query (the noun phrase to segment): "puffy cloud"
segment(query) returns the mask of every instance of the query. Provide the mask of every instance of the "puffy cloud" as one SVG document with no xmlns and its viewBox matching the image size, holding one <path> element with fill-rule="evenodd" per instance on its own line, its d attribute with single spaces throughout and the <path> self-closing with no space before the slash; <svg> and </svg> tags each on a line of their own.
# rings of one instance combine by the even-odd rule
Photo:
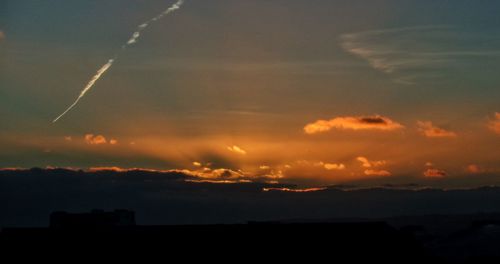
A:
<svg viewBox="0 0 500 264">
<path fill-rule="evenodd" d="M 432 168 L 428 168 L 430 169 L 425 170 L 423 174 L 424 174 L 425 177 L 432 178 L 442 178 L 446 176 L 448 176 L 447 175 L 446 171 Z"/>
<path fill-rule="evenodd" d="M 422 135 L 423 135 L 429 138 L 454 138 L 458 136 L 455 132 L 449 131 L 439 127 L 435 126 L 432 122 L 428 121 L 418 121 L 417 123 L 418 129 Z"/>
<path fill-rule="evenodd" d="M 324 167 L 327 170 L 345 170 L 346 168 L 347 167 L 343 164 L 326 163 L 325 162 Z"/>
<path fill-rule="evenodd" d="M 370 130 L 391 131 L 400 129 L 404 128 L 404 126 L 390 119 L 390 118 L 378 115 L 372 116 L 343 117 L 337 117 L 330 120 L 319 120 L 313 123 L 308 124 L 304 128 L 305 134 L 314 134 L 328 131 L 332 129 L 357 130 Z"/>
<path fill-rule="evenodd" d="M 379 161 L 371 161 L 365 157 L 359 156 L 361 157 L 357 157 L 357 160 L 362 163 L 362 166 L 366 168 L 369 168 L 382 166 L 387 164 L 387 161 L 383 160 Z"/>
<path fill-rule="evenodd" d="M 491 130 L 497 134 L 500 135 L 500 112 L 496 112 L 495 115 L 494 119 L 489 122 L 489 125 L 488 125 Z"/>
<path fill-rule="evenodd" d="M 96 145 L 106 144 L 107 142 L 106 138 L 104 136 L 100 135 L 86 134 L 84 138 L 85 138 L 85 141 L 87 144 Z"/>
<path fill-rule="evenodd" d="M 118 144 L 118 140 L 114 139 L 110 139 L 109 141 L 102 135 L 86 134 L 84 137 L 86 143 L 92 145 L 101 145 L 105 144 L 116 145 Z M 67 142 L 72 140 L 71 137 L 66 137 Z"/>
<path fill-rule="evenodd" d="M 466 167 L 466 171 L 471 174 L 479 174 L 484 172 L 484 170 L 482 168 L 475 164 L 471 164 Z"/>
<path fill-rule="evenodd" d="M 242 155 L 246 155 L 248 153 L 245 150 L 235 145 L 231 146 L 228 146 L 227 149 L 228 150 L 235 153 Z"/>
<path fill-rule="evenodd" d="M 300 166 L 307 167 L 312 167 L 321 168 L 327 170 L 345 170 L 346 168 L 345 164 L 339 163 L 326 163 L 322 161 L 315 161 L 303 160 L 299 160 L 295 162 L 295 163 Z M 287 169 L 293 168 L 289 165 L 288 165 L 283 166 Z"/>
<path fill-rule="evenodd" d="M 392 174 L 392 173 L 386 170 L 378 170 L 368 169 L 364 171 L 364 174 L 368 176 L 391 176 Z"/>
</svg>

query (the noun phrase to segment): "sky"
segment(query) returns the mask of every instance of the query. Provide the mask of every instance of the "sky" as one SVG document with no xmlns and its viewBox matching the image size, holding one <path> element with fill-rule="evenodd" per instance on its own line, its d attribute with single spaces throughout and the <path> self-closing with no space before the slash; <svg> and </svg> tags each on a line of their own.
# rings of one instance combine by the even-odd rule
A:
<svg viewBox="0 0 500 264">
<path fill-rule="evenodd" d="M 20 0 L 2 0 L 0 6 L 0 168 L 57 167 L 91 169 L 107 168 L 120 169 L 136 168 L 181 171 L 205 181 L 252 181 L 285 182 L 307 187 L 341 184 L 415 183 L 448 187 L 470 187 L 495 184 L 500 178 L 500 76 L 497 71 L 500 60 L 499 1 L 432 0 L 334 0 L 330 1 L 278 0 L 231 1 L 227 0 L 186 0 L 180 9 L 149 25 L 134 44 L 119 52 L 140 25 L 161 13 L 176 1 L 108 0 L 104 1 Z M 116 54 L 120 55 L 74 109 L 55 123 L 51 122 L 71 104 L 96 72 Z"/>
</svg>

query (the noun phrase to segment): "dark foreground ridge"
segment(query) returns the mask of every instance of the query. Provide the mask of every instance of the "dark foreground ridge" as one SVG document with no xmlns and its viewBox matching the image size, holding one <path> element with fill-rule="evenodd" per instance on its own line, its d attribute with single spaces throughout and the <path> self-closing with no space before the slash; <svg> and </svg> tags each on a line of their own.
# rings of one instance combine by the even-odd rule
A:
<svg viewBox="0 0 500 264">
<path fill-rule="evenodd" d="M 348 259 L 352 260 L 365 259 L 376 261 L 407 263 L 482 263 L 498 259 L 499 254 L 495 248 L 499 248 L 498 233 L 494 232 L 500 226 L 500 222 L 490 217 L 483 217 L 481 221 L 468 221 L 478 217 L 421 217 L 412 222 L 411 218 L 392 218 L 385 221 L 374 221 L 354 220 L 343 222 L 250 222 L 246 224 L 216 225 L 182 225 L 148 226 L 136 225 L 134 212 L 125 210 L 110 212 L 96 210 L 89 213 L 74 214 L 63 212 L 56 212 L 51 215 L 50 228 L 5 228 L 0 234 L 0 247 L 7 252 L 13 252 L 20 249 L 24 252 L 68 252 L 104 253 L 123 257 L 129 254 L 145 254 L 167 259 L 180 257 L 184 258 L 229 259 L 236 255 L 239 259 L 256 260 L 302 260 L 312 262 L 322 261 L 326 258 L 333 260 Z M 458 231 L 442 230 L 438 227 L 441 224 L 449 226 L 458 223 L 470 223 L 467 227 Z M 467 248 L 476 246 L 487 243 L 492 252 L 485 248 Z M 430 225 L 432 234 L 425 231 Z M 430 221 L 432 225 L 424 224 Z"/>
</svg>

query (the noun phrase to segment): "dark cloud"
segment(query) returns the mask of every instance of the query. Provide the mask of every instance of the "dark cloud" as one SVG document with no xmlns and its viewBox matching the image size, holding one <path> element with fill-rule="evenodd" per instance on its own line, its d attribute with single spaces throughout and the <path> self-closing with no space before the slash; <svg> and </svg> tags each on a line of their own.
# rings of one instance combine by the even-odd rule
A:
<svg viewBox="0 0 500 264">
<path fill-rule="evenodd" d="M 48 215 L 54 211 L 83 212 L 98 208 L 106 210 L 121 209 L 130 209 L 136 211 L 139 224 L 182 224 L 235 223 L 253 220 L 257 221 L 291 219 L 319 219 L 360 216 L 373 217 L 382 217 L 403 214 L 425 214 L 487 211 L 497 210 L 500 199 L 500 188 L 482 188 L 470 190 L 442 191 L 438 189 L 389 187 L 370 189 L 317 188 L 299 189 L 295 186 L 286 184 L 271 184 L 264 181 L 245 182 L 229 181 L 221 182 L 201 181 L 197 178 L 179 171 L 159 171 L 135 169 L 125 170 L 96 170 L 92 172 L 75 169 L 18 169 L 0 170 L 0 226 L 43 226 L 48 224 Z"/>
</svg>

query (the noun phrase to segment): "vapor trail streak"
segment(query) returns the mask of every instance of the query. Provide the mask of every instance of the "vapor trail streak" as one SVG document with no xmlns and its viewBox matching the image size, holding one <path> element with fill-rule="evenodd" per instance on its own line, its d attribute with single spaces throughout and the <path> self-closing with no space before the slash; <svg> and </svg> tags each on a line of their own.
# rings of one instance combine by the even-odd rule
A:
<svg viewBox="0 0 500 264">
<path fill-rule="evenodd" d="M 118 54 L 114 58 L 109 60 L 106 64 L 101 67 L 84 88 L 73 104 L 72 104 L 60 115 L 51 122 L 55 123 L 73 109 L 85 95 L 95 84 L 108 69 L 112 66 L 114 62 L 118 57 Z M 137 42 L 141 35 L 141 32 L 149 26 L 150 24 L 159 20 L 165 16 L 177 10 L 181 7 L 185 0 L 179 0 L 163 12 L 157 16 L 138 26 L 137 30 L 133 33 L 130 39 L 122 47 L 121 51 L 125 51 L 128 46 L 132 45 Z"/>
</svg>

